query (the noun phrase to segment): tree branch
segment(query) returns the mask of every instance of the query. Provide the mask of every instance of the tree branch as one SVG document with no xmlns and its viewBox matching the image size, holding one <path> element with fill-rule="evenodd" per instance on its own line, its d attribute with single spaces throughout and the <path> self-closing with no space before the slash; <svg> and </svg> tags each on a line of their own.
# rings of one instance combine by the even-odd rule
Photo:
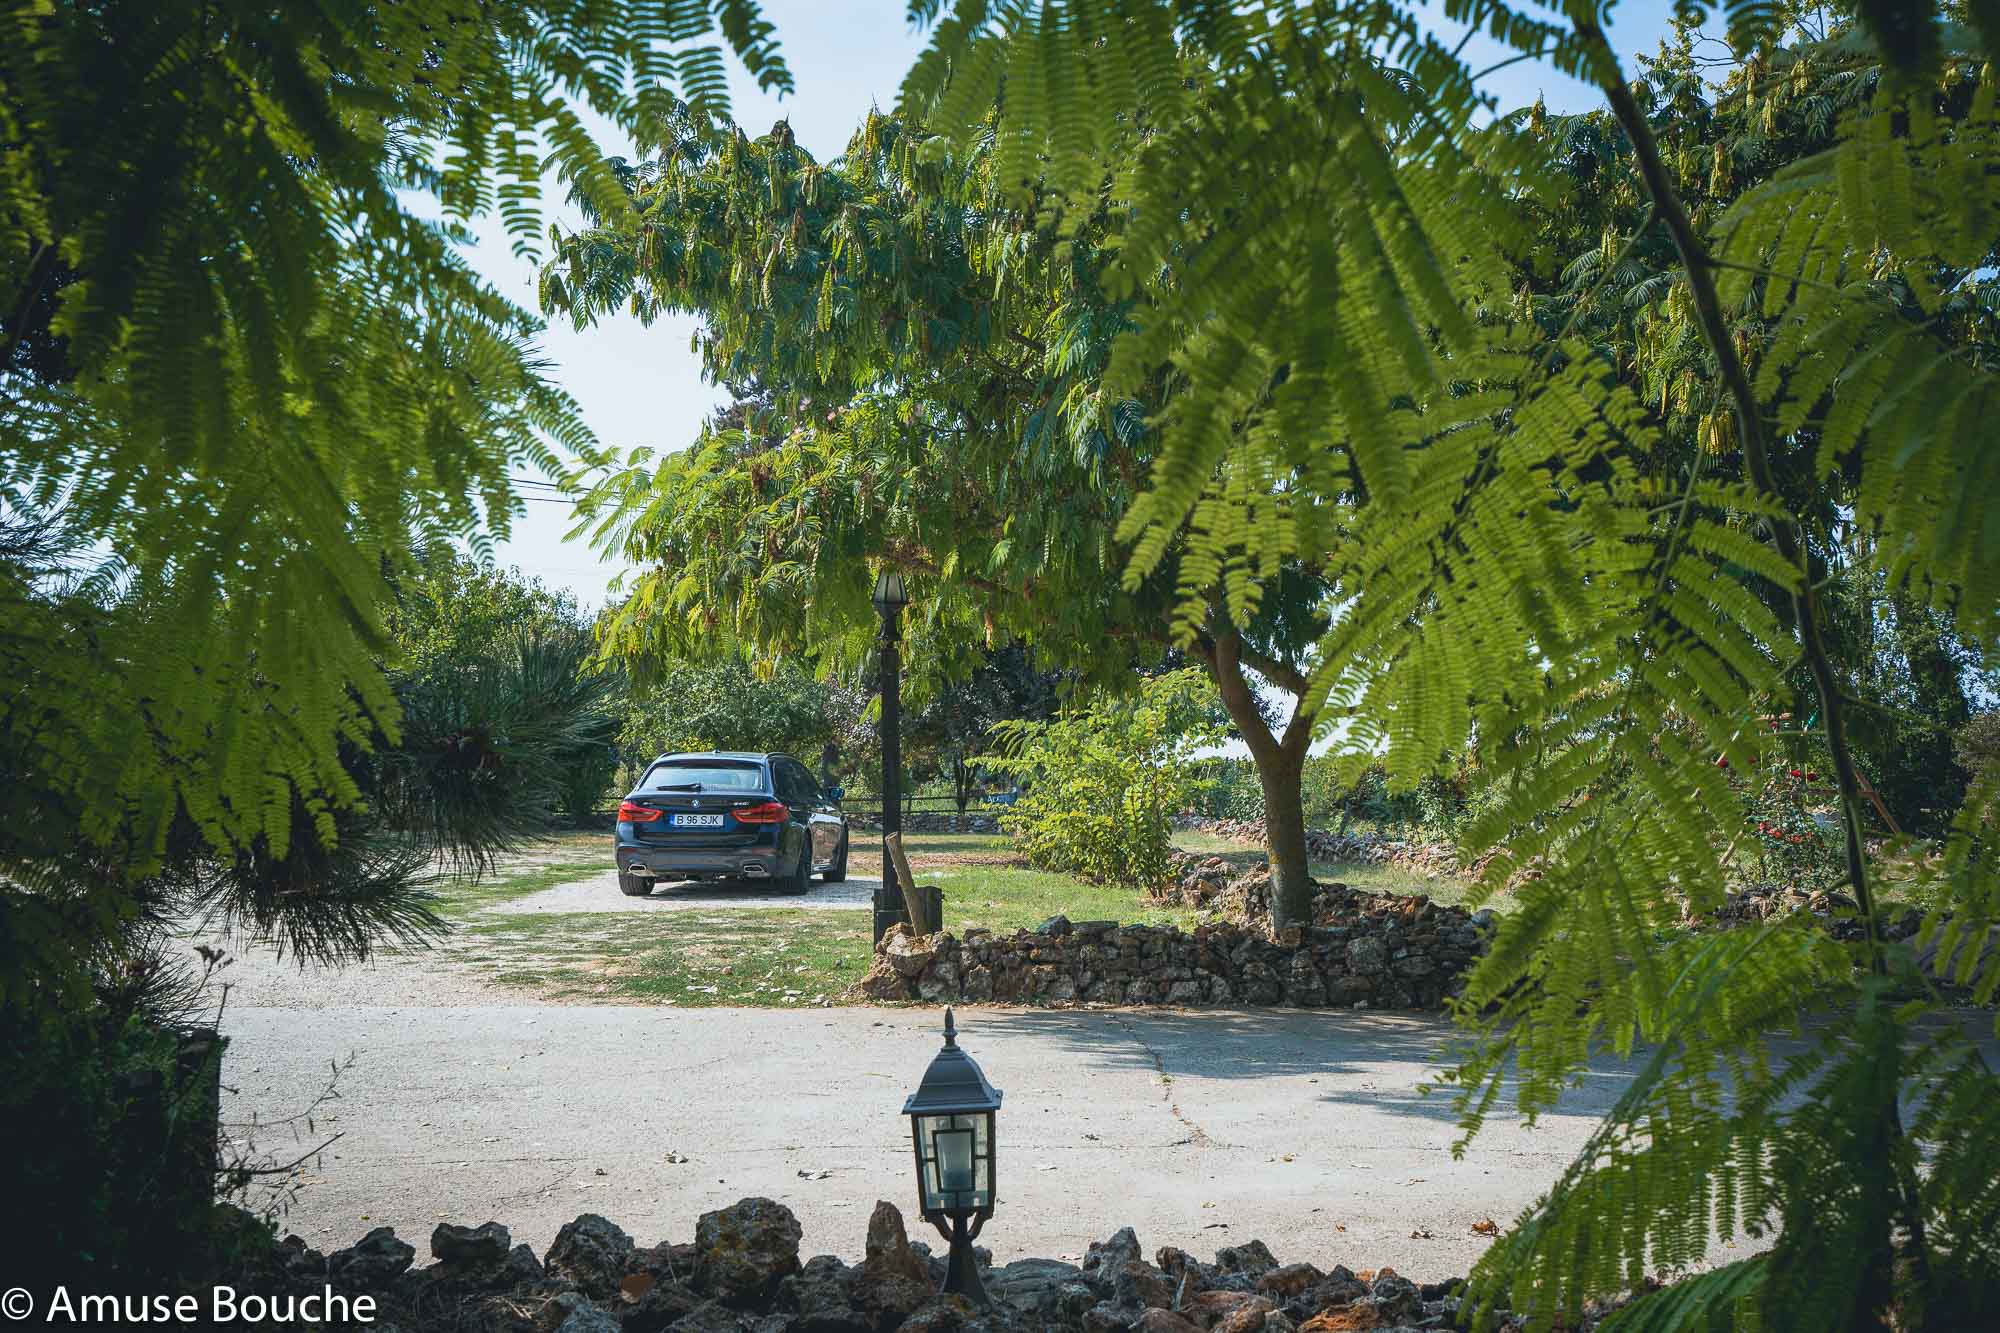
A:
<svg viewBox="0 0 2000 1333">
<path fill-rule="evenodd" d="M 1225 706 L 1257 763 L 1261 765 L 1270 763 L 1281 757 L 1280 743 L 1264 721 L 1253 690 L 1242 673 L 1240 652 L 1241 636 L 1232 629 L 1220 635 L 1198 635 L 1193 646 L 1209 668 Z"/>
<path fill-rule="evenodd" d="M 1244 642 L 1238 634 L 1238 656 L 1242 663 L 1252 668 L 1270 682 L 1302 698 L 1310 685 L 1306 675 L 1291 665 Z"/>
<path fill-rule="evenodd" d="M 1880 923 L 1867 878 L 1860 823 L 1861 785 L 1850 749 L 1844 713 L 1845 697 L 1825 635 L 1798 522 L 1781 491 L 1772 468 L 1756 395 L 1731 335 L 1713 277 L 1718 265 L 1700 240 L 1664 164 L 1649 123 L 1622 74 L 1607 38 L 1588 10 L 1579 10 L 1574 24 L 1581 39 L 1599 50 L 1600 79 L 1613 113 L 1629 138 L 1655 211 L 1669 231 L 1685 269 L 1703 335 L 1717 361 L 1718 376 L 1729 392 L 1737 418 L 1747 475 L 1754 486 L 1777 503 L 1783 516 L 1770 519 L 1770 540 L 1781 558 L 1800 572 L 1792 603 L 1805 657 L 1812 673 L 1841 798 L 1848 874 L 1862 914 L 1869 967 L 1874 976 L 1886 977 L 1888 970 Z M 1904 1221 L 1910 1232 L 1914 1258 L 1927 1283 L 1928 1269 L 1922 1203 L 1906 1173 L 1898 1171 Z M 1900 1112 L 1892 1097 L 1886 1113 L 1895 1139 L 1903 1138 Z"/>
</svg>

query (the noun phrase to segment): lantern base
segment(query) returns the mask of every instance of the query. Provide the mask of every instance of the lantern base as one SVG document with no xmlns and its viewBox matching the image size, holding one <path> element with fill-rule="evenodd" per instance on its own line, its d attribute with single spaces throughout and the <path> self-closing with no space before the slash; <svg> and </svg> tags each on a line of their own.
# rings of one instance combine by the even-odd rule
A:
<svg viewBox="0 0 2000 1333">
<path fill-rule="evenodd" d="M 962 1297 L 975 1306 L 984 1306 L 992 1304 L 980 1279 L 971 1243 L 973 1233 L 968 1229 L 967 1220 L 962 1216 L 952 1218 L 947 1273 L 943 1291 Z"/>
</svg>

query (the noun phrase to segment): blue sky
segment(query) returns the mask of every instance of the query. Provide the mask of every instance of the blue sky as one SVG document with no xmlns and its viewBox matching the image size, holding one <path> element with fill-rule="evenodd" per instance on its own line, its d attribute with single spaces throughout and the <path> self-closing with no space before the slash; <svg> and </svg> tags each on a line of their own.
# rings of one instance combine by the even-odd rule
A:
<svg viewBox="0 0 2000 1333">
<path fill-rule="evenodd" d="M 925 42 L 906 22 L 904 0 L 763 0 L 797 87 L 783 102 L 760 92 L 741 69 L 732 69 L 731 102 L 736 120 L 755 136 L 787 117 L 799 141 L 821 159 L 838 155 L 870 105 L 892 106 L 903 75 Z M 648 329 L 621 315 L 583 333 L 552 323 L 542 341 L 556 380 L 575 397 L 600 441 L 622 450 L 639 443 L 671 450 L 685 446 L 722 395 L 703 379 L 698 357 L 690 348 L 693 320 L 662 320 Z M 600 561 L 584 542 L 563 542 L 569 524 L 566 504 L 531 501 L 507 541 L 497 544 L 496 559 L 574 593 L 584 606 L 601 605 L 615 568 Z M 1540 93 L 1553 110 L 1584 110 L 1598 101 L 1592 90 L 1533 62 L 1520 62 L 1484 81 L 1503 107 L 1527 105 Z M 534 267 L 514 257 L 496 220 L 486 219 L 467 257 L 502 292 L 531 309 L 536 305 Z M 1654 50 L 1674 8 L 1663 0 L 1628 1 L 1613 8 L 1610 32 L 1622 55 Z M 1475 70 L 1508 54 L 1477 38 L 1467 49 Z M 600 124 L 599 142 L 607 152 L 629 155 L 630 145 Z M 1454 37 L 1461 30 L 1441 21 L 1437 28 Z M 574 221 L 558 207 L 556 221 Z"/>
</svg>

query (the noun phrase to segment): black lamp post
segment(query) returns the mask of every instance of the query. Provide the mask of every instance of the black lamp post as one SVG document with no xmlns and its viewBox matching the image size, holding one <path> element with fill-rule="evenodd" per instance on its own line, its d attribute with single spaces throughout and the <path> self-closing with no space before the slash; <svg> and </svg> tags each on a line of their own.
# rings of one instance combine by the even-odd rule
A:
<svg viewBox="0 0 2000 1333">
<path fill-rule="evenodd" d="M 880 639 L 881 685 L 882 789 L 882 879 L 886 898 L 893 903 L 897 898 L 898 881 L 894 860 L 889 854 L 888 837 L 900 831 L 900 615 L 909 600 L 901 572 L 886 570 L 879 574 L 871 600 L 883 618 Z"/>
<path fill-rule="evenodd" d="M 970 1245 L 993 1213 L 995 1181 L 995 1115 L 1003 1099 L 969 1055 L 956 1045 L 953 1012 L 946 1008 L 944 1046 L 933 1059 L 916 1092 L 907 1099 L 902 1112 L 910 1116 L 922 1214 L 950 1244 L 945 1291 L 959 1295 L 976 1304 L 988 1303 Z"/>
</svg>

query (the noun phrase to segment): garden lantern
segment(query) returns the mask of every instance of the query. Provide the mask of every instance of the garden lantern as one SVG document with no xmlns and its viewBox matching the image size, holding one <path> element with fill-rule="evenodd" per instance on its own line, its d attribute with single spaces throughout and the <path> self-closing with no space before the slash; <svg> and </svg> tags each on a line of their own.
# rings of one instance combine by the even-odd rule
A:
<svg viewBox="0 0 2000 1333">
<path fill-rule="evenodd" d="M 933 1059 L 916 1092 L 907 1099 L 902 1112 L 910 1117 L 922 1215 L 950 1244 L 945 1290 L 982 1305 L 988 1300 L 977 1273 L 971 1245 L 993 1212 L 995 1181 L 995 1116 L 1002 1098 L 970 1056 L 956 1044 L 953 1012 L 946 1008 L 944 1046 Z"/>
<path fill-rule="evenodd" d="M 877 609 L 886 617 L 906 607 L 909 601 L 902 574 L 898 571 L 886 570 L 878 575 L 872 600 Z"/>
</svg>

